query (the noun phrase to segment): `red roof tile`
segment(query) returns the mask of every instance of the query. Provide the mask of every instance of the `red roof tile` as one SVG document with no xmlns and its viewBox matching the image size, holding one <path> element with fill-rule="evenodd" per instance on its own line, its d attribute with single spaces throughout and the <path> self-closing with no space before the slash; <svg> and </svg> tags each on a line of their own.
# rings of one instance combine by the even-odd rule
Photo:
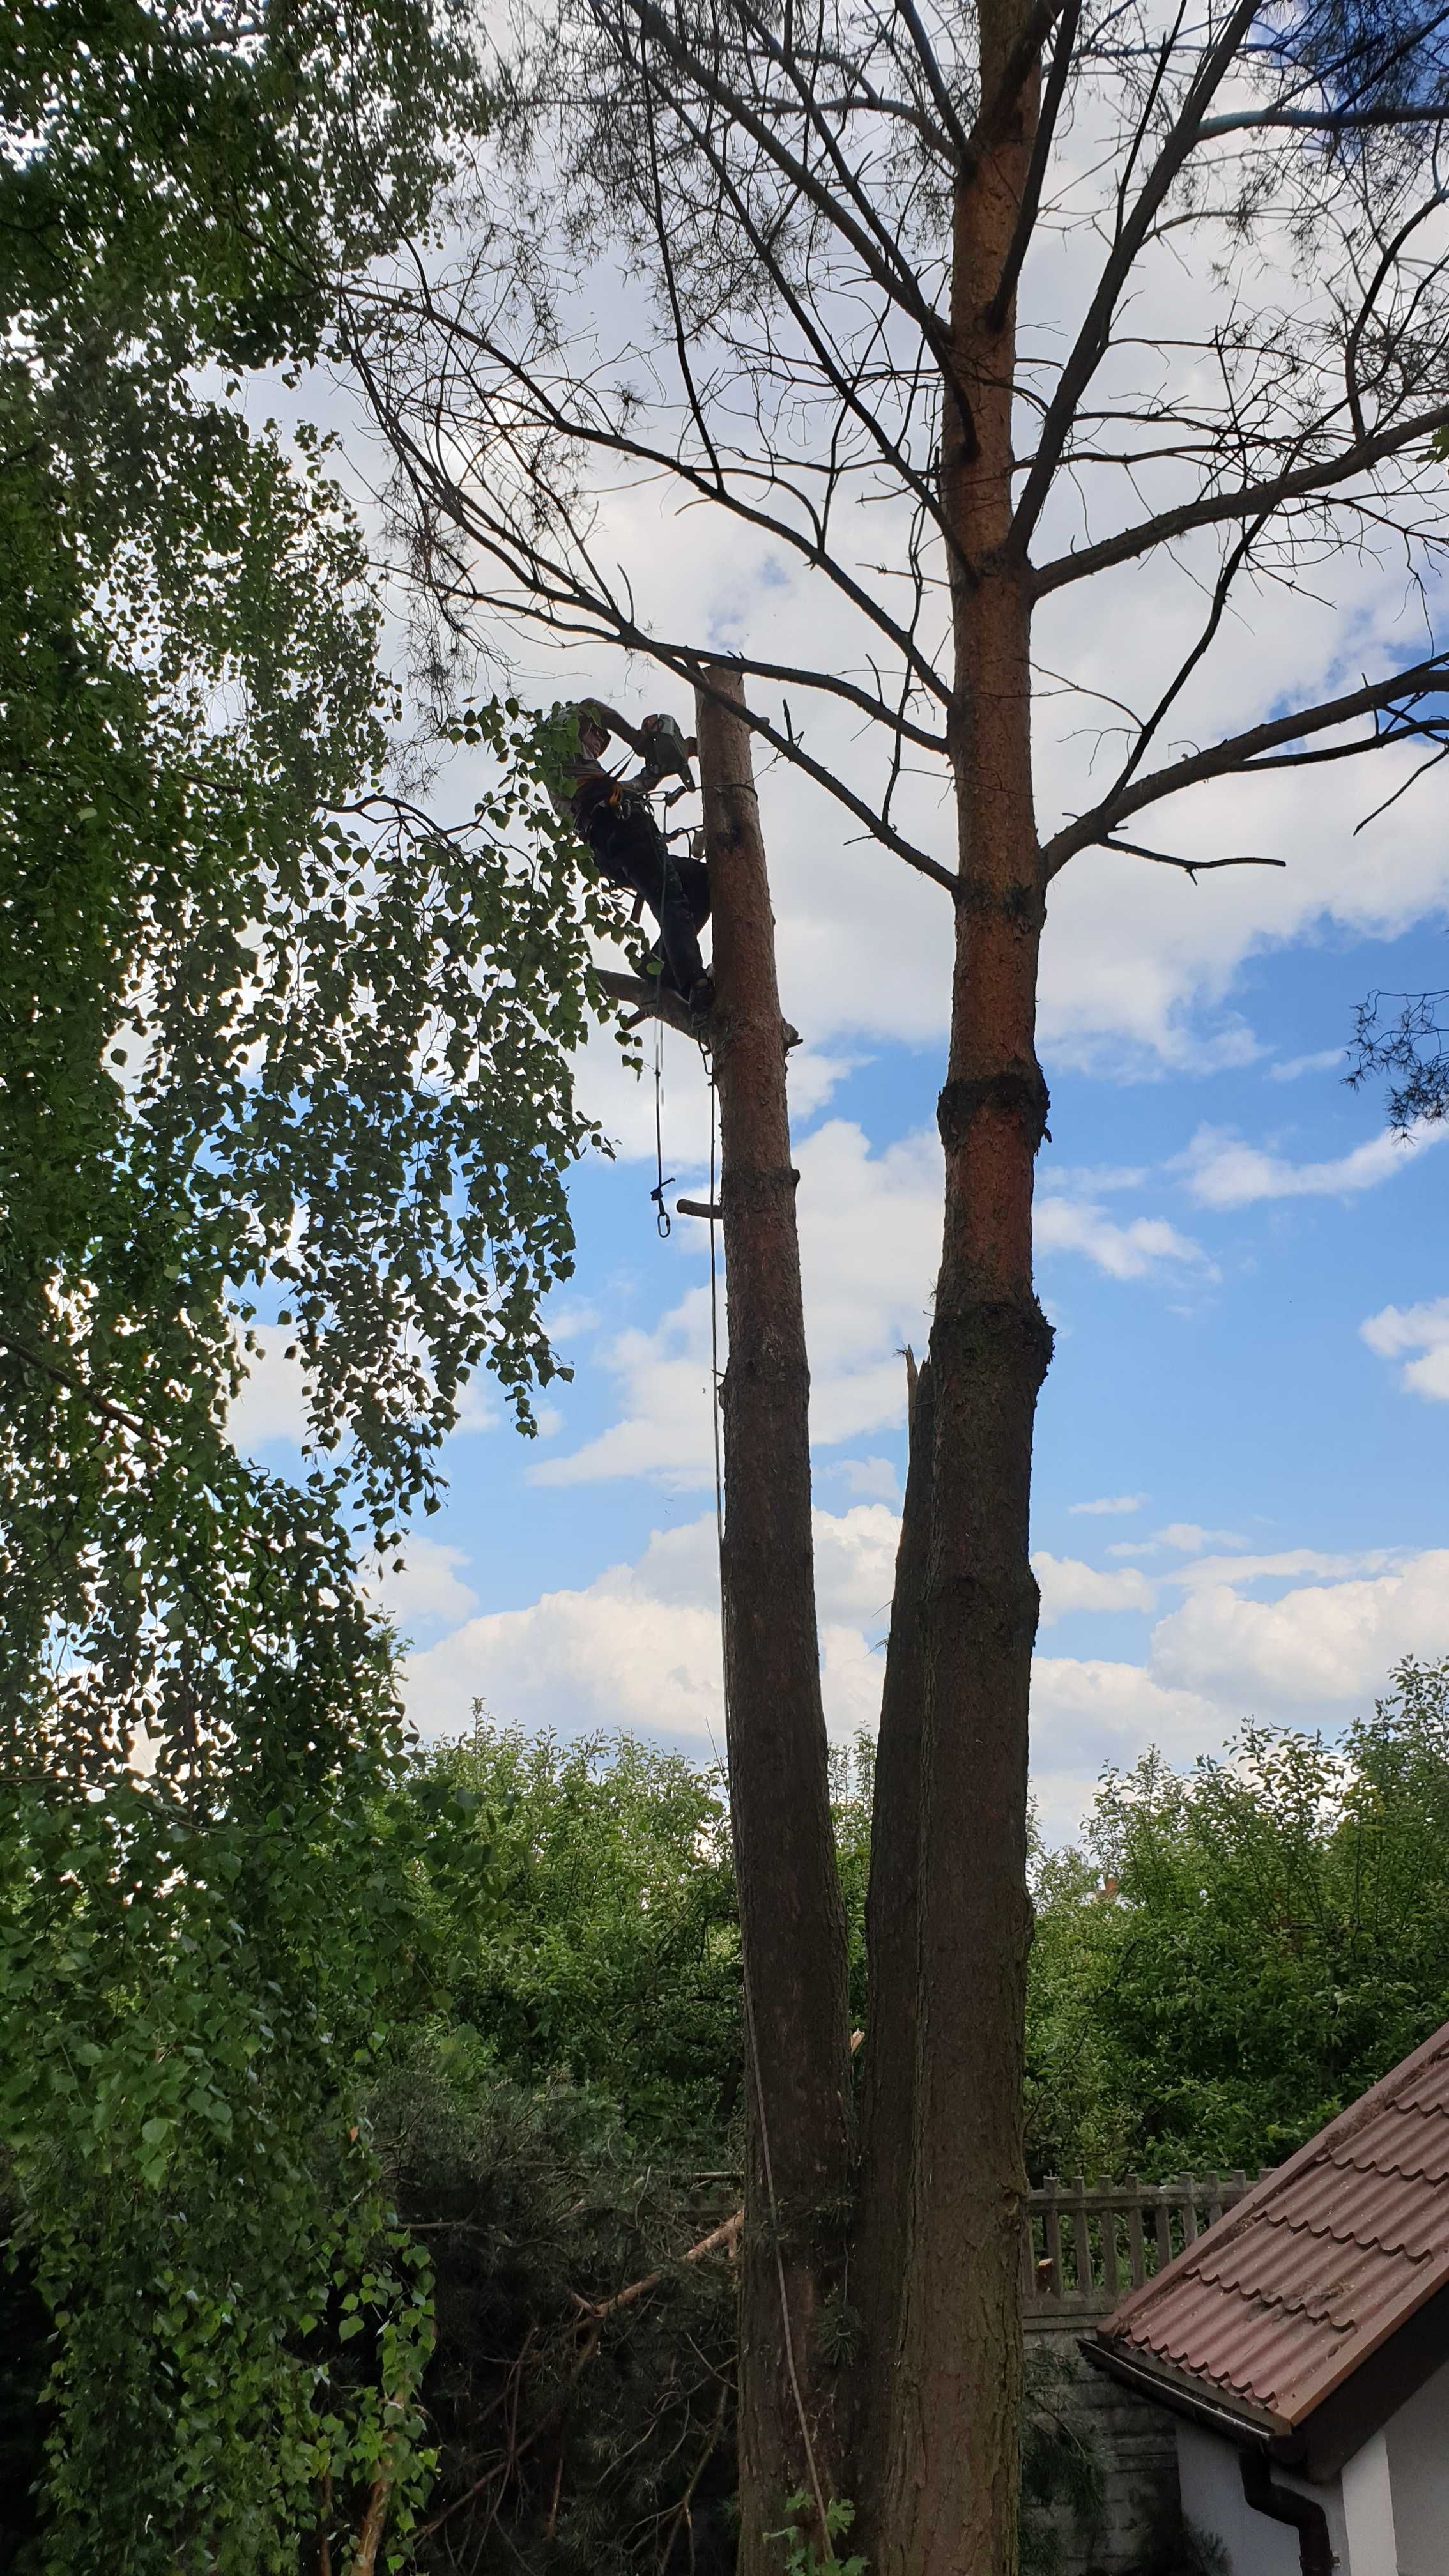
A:
<svg viewBox="0 0 1449 2576">
<path fill-rule="evenodd" d="M 1196 2384 L 1214 2403 L 1269 2418 L 1284 2433 L 1295 2429 L 1449 2278 L 1449 2036 L 1449 2023 L 1120 2305 L 1096 2338 L 1106 2353 Z"/>
</svg>

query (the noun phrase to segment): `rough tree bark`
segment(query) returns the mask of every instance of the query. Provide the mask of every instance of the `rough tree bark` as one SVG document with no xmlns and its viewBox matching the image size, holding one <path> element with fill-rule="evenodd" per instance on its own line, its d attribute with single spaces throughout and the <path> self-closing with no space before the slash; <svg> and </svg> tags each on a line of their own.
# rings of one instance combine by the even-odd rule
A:
<svg viewBox="0 0 1449 2576">
<path fill-rule="evenodd" d="M 1032 1192 L 1048 1101 L 1034 1046 L 1037 964 L 1046 899 L 1030 772 L 1029 567 L 1010 545 L 1014 298 L 993 314 L 1027 180 L 1037 109 L 1037 72 L 1015 85 L 1009 68 L 1027 16 L 1020 0 L 982 0 L 980 22 L 983 151 L 959 184 L 954 216 L 952 308 L 941 473 L 951 530 L 954 681 L 947 733 L 956 777 L 960 861 L 950 1053 L 938 1114 L 945 1155 L 945 1234 L 929 1353 L 934 1403 L 932 1517 L 927 1578 L 916 2060 L 908 2242 L 892 2396 L 889 2486 L 880 2564 L 889 2576 L 1010 2576 L 1015 2566 L 1021 2348 L 1019 2237 L 1024 2179 L 1021 2109 L 1025 1976 L 1030 1926 L 1026 1873 L 1028 1691 L 1039 1598 L 1027 1555 L 1034 1408 L 1051 1347 L 1032 1281 Z"/>
<path fill-rule="evenodd" d="M 773 922 L 739 676 L 713 669 L 698 695 L 699 760 L 713 898 L 714 1050 L 720 1112 L 729 1353 L 723 1392 L 726 1495 L 722 1575 L 731 1810 L 745 1977 L 748 2128 L 740 2340 L 741 2576 L 777 2566 L 784 2497 L 805 2490 L 816 2511 L 843 2487 L 839 2375 L 822 2346 L 820 2310 L 843 2275 L 851 2131 L 846 1936 L 831 1822 L 814 1591 L 806 1347 Z"/>
<path fill-rule="evenodd" d="M 860 2319 L 860 2346 L 856 2372 L 854 2466 L 857 2519 L 851 2543 L 877 2565 L 889 2444 L 890 2404 L 901 2284 L 906 2257 L 915 2085 L 922 1745 L 925 1689 L 924 1595 L 928 1567 L 934 1424 L 933 1382 L 929 1362 L 914 1382 L 909 1411 L 909 1459 L 895 1572 L 876 1753 L 866 1920 L 869 1996 L 862 2062 L 857 2212 L 852 2271 L 853 2303 Z"/>
</svg>

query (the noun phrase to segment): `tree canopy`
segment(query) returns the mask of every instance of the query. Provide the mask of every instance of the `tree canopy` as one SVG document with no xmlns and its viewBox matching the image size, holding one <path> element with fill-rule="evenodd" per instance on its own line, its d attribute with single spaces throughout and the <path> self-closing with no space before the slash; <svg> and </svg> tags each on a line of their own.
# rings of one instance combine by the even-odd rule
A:
<svg viewBox="0 0 1449 2576">
<path fill-rule="evenodd" d="M 426 2260 L 393 2219 L 362 2105 L 390 2024 L 428 1971 L 418 1839 L 436 1892 L 453 1805 L 408 1794 L 390 1639 L 359 1585 L 358 1536 L 384 1540 L 436 1483 L 434 1455 L 472 1370 L 491 1362 L 526 1427 L 532 1388 L 553 1370 L 539 1302 L 572 1261 L 563 1173 L 593 1132 L 575 1106 L 569 1057 L 593 1002 L 586 917 L 544 789 L 557 747 L 515 704 L 424 712 L 488 757 L 484 794 L 458 825 L 405 792 L 368 540 L 318 433 L 256 422 L 264 366 L 294 371 L 324 353 L 340 278 L 427 215 L 460 131 L 483 113 L 460 12 L 413 5 L 252 13 L 162 5 L 22 6 L 0 30 L 0 274 L 10 326 L 0 358 L 0 1631 L 0 2157 L 19 2279 L 49 2321 L 31 2396 L 46 2443 L 35 2564 L 280 2569 L 332 2510 L 359 2550 L 402 2528 L 427 2469 L 416 2388 L 431 2336 Z M 236 1453 L 227 1422 L 261 1300 L 301 1361 L 311 1424 L 302 1476 L 268 1474 Z M 455 1847 L 476 1910 L 487 1863 L 473 1837 Z"/>
<path fill-rule="evenodd" d="M 1029 2041 L 1033 2155 L 1038 2169 L 1168 2172 L 1277 2164 L 1449 2016 L 1449 1665 L 1404 1663 L 1386 1696 L 1333 1747 L 1314 1735 L 1249 1726 L 1222 1756 L 1203 1756 L 1183 1775 L 1152 1751 L 1129 1772 L 1105 1775 L 1089 1821 L 1085 1851 L 1051 1856 L 1039 1870 Z"/>
<path fill-rule="evenodd" d="M 349 1485 L 374 1532 L 433 1487 L 432 1457 L 472 1369 L 491 1361 L 527 1428 L 530 1388 L 553 1371 L 538 1304 L 572 1257 L 562 1173 L 594 1132 L 575 1107 L 568 1051 L 586 1031 L 587 927 L 543 790 L 550 733 L 495 702 L 465 728 L 495 756 L 483 804 L 457 829 L 438 824 L 389 776 L 398 705 L 378 657 L 381 609 L 361 526 L 328 468 L 326 439 L 251 425 L 240 368 L 316 356 L 342 274 L 424 216 L 459 120 L 479 121 L 477 85 L 453 17 L 396 0 L 380 10 L 288 12 L 284 23 L 180 8 L 26 8 L 8 22 L 0 58 L 0 257 L 12 330 L 0 367 L 6 475 L 0 510 L 0 979 L 0 1200 L 4 1696 L 8 1720 L 122 1752 L 135 1725 L 195 1744 L 221 1687 L 221 1637 L 267 1632 L 261 1553 L 304 1571 L 318 1629 L 347 1560 L 332 1514 Z M 224 1435 L 244 1328 L 265 1285 L 295 1333 L 319 1456 L 305 1506 L 238 1466 Z M 527 814 L 526 860 L 508 841 Z"/>
</svg>

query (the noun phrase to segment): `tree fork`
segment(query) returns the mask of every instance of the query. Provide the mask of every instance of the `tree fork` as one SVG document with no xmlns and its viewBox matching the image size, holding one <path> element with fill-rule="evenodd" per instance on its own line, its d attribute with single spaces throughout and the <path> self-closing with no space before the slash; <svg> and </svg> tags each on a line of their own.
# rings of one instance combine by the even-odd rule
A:
<svg viewBox="0 0 1449 2576">
<path fill-rule="evenodd" d="M 823 2347 L 821 2310 L 843 2280 L 851 2133 L 846 1929 L 833 1840 L 815 1608 L 806 1343 L 772 911 L 740 675 L 714 666 L 698 692 L 696 728 L 713 907 L 714 1053 L 720 1112 L 729 1356 L 723 1391 L 726 1492 L 722 1570 L 730 1798 L 745 1984 L 748 2131 L 740 2341 L 741 2576 L 777 2565 L 785 2496 L 803 2489 L 817 2508 L 842 2492 L 843 2421 L 839 2375 Z"/>
</svg>

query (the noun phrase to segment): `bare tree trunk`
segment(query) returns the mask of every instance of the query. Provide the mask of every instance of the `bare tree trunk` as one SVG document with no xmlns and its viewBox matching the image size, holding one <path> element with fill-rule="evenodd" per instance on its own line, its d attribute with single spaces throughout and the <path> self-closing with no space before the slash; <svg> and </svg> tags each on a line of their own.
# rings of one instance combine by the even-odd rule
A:
<svg viewBox="0 0 1449 2576">
<path fill-rule="evenodd" d="M 952 355 L 956 390 L 947 385 L 941 479 L 957 550 L 953 570 L 955 691 L 949 731 L 957 785 L 961 869 L 948 1078 L 938 1105 L 946 1174 L 943 1252 L 930 1348 L 934 1417 L 920 1856 L 920 1983 L 908 2247 L 892 2411 L 889 2505 L 881 2561 L 887 2576 L 1014 2576 L 1021 2371 L 1020 2254 L 1025 1973 L 1031 1926 L 1026 1869 L 1028 1694 L 1039 1598 L 1027 1555 L 1034 1407 L 1050 1354 L 1050 1333 L 1032 1290 L 1032 1189 L 1048 1101 L 1035 1050 L 1035 988 L 1046 892 L 1031 791 L 1028 571 L 1009 546 L 1014 311 L 991 317 L 1025 184 L 1038 99 L 1034 74 L 1002 117 L 983 116 L 988 147 L 959 190 L 953 237 Z M 981 12 L 982 100 L 999 98 L 1023 15 L 1019 0 L 986 0 Z"/>
<path fill-rule="evenodd" d="M 866 1917 L 868 1974 L 856 2222 L 851 2283 L 862 2334 L 856 2381 L 855 2485 L 858 2519 L 850 2540 L 874 2566 L 878 2552 L 889 2441 L 890 2401 L 907 2239 L 916 2060 L 921 1772 L 925 1683 L 924 1597 L 928 1569 L 933 1448 L 933 1381 L 929 1364 L 916 1376 L 908 1355 L 911 1379 L 908 1468 L 896 1565 L 876 1756 Z"/>
<path fill-rule="evenodd" d="M 802 2489 L 812 2498 L 811 2520 L 840 2488 L 839 2376 L 822 2349 L 820 2310 L 843 2274 L 850 2144 L 847 1946 L 830 1813 L 814 1590 L 806 1350 L 773 923 L 746 724 L 732 710 L 744 700 L 738 676 L 716 667 L 699 693 L 697 727 L 714 918 L 715 1058 L 720 1108 L 729 1352 L 723 1399 L 726 1475 L 723 1587 L 731 1806 L 745 1976 L 748 2134 L 740 2341 L 741 2576 L 777 2564 L 784 2497 Z"/>
</svg>

